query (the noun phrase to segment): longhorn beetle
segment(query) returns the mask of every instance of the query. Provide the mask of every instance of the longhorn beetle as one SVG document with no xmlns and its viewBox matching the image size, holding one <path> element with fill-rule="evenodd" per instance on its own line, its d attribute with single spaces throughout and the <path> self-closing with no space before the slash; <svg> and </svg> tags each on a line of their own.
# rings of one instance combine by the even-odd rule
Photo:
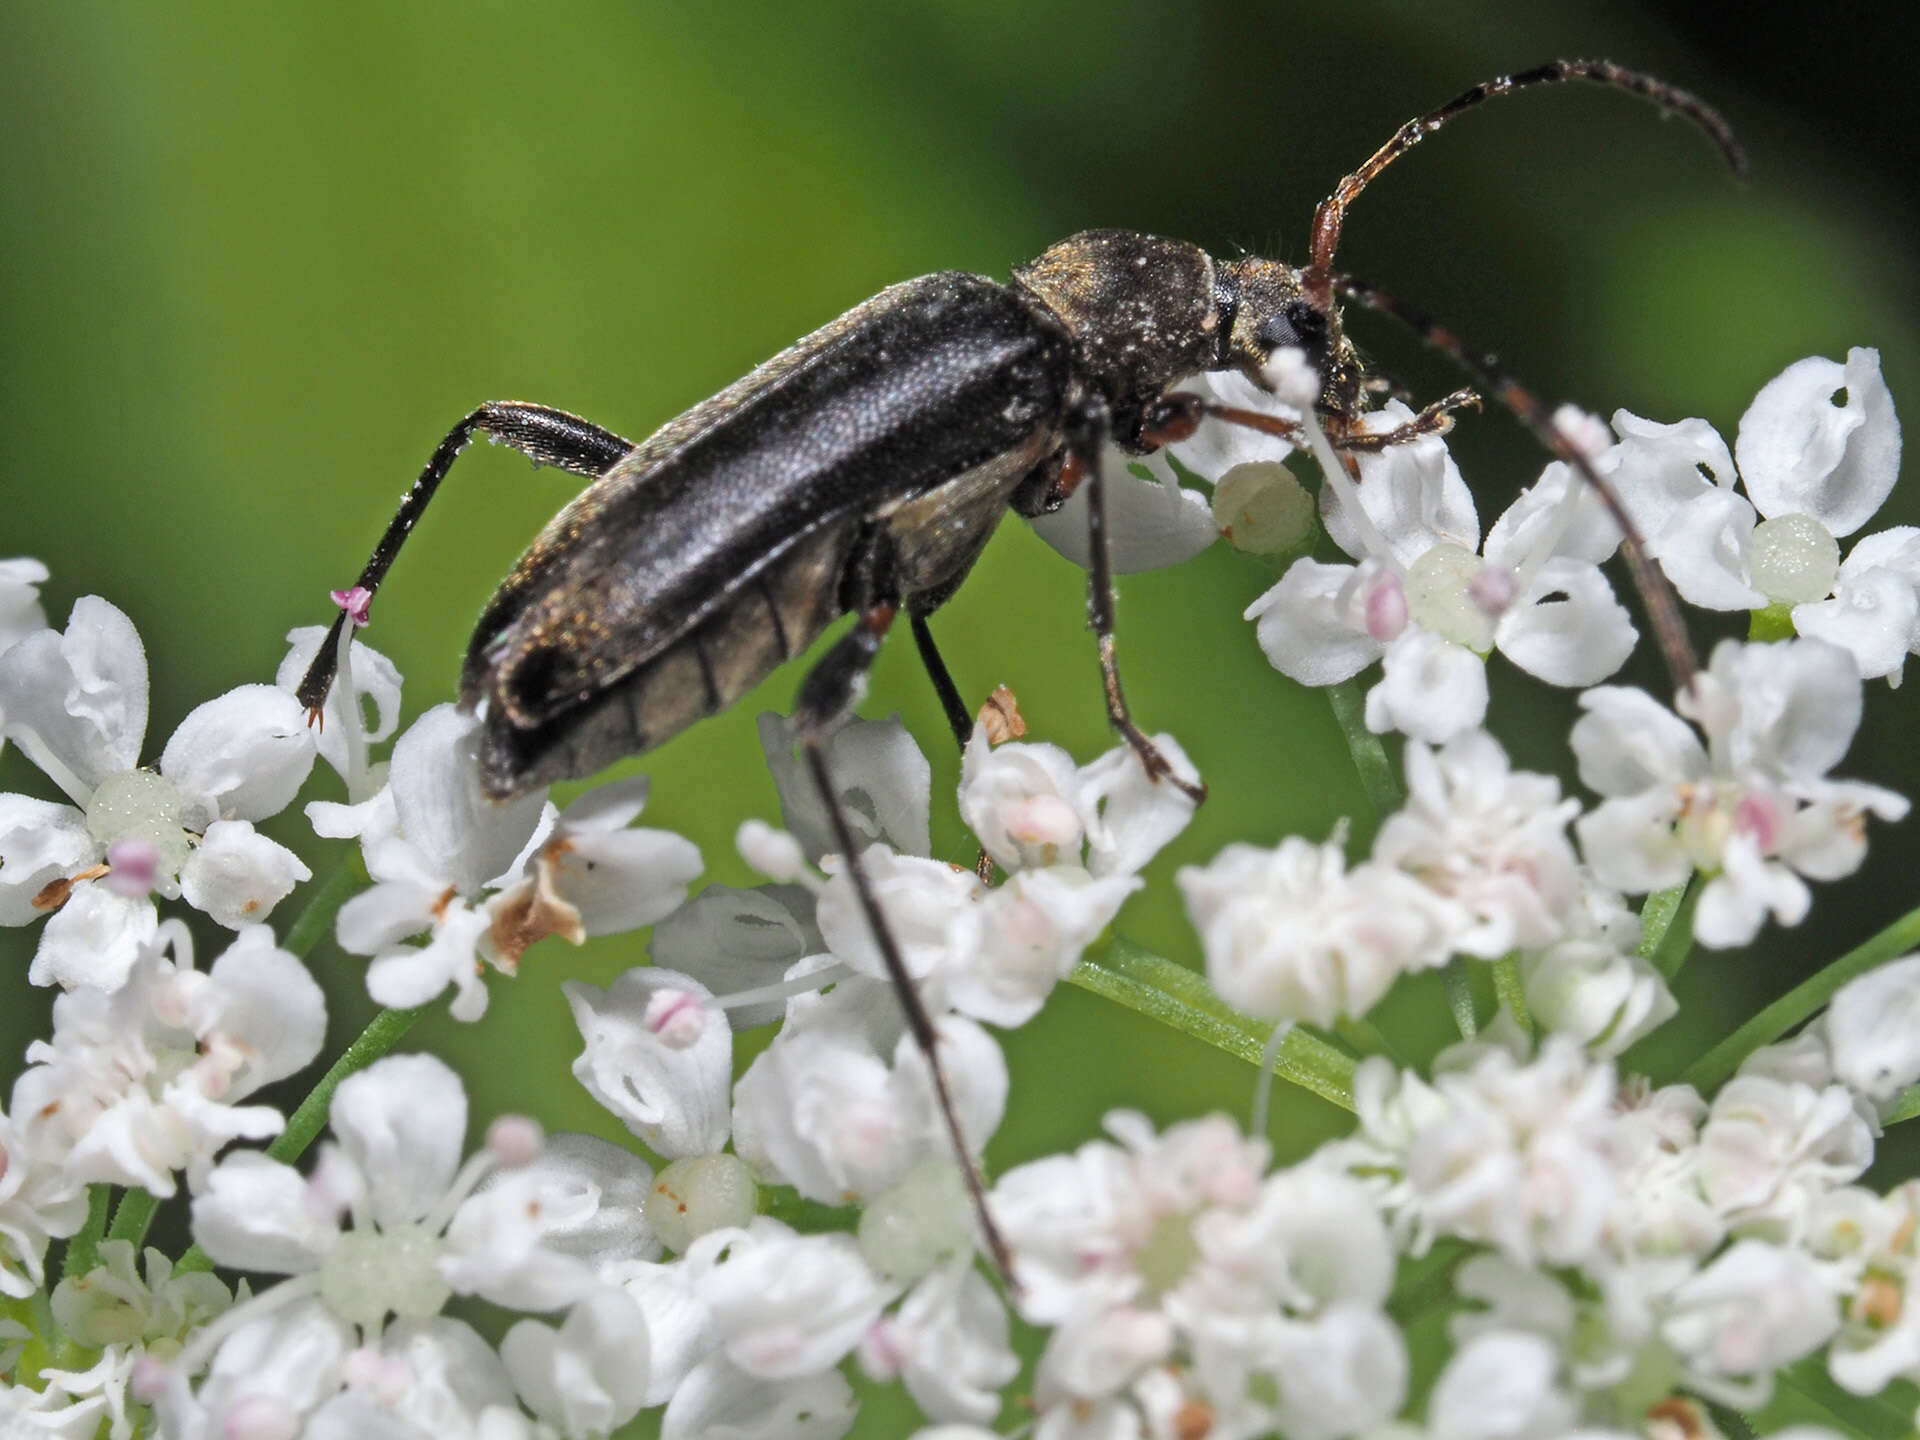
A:
<svg viewBox="0 0 1920 1440">
<path fill-rule="evenodd" d="M 501 799 L 646 751 L 731 704 L 845 613 L 856 617 L 800 683 L 794 733 L 916 1041 L 928 1058 L 938 1101 L 994 1263 L 1010 1279 L 1010 1257 L 987 1209 L 983 1181 L 957 1124 L 929 1018 L 867 879 L 822 751 L 902 608 L 956 738 L 964 745 L 973 722 L 927 628 L 927 617 L 955 592 L 1004 514 L 1049 514 L 1086 484 L 1091 552 L 1089 603 L 1110 720 L 1152 775 L 1202 799 L 1200 783 L 1178 775 L 1130 716 L 1116 663 L 1113 585 L 1099 459 L 1109 440 L 1138 455 L 1187 436 L 1208 419 L 1293 436 L 1299 426 L 1173 390 L 1194 373 L 1233 368 L 1259 378 L 1276 349 L 1302 347 L 1319 374 L 1318 422 L 1342 460 L 1445 428 L 1453 396 L 1392 431 L 1367 435 L 1357 425 L 1371 387 L 1344 332 L 1337 297 L 1395 316 L 1460 365 L 1601 493 L 1627 537 L 1627 552 L 1677 684 L 1695 666 L 1675 603 L 1609 488 L 1529 393 L 1438 325 L 1331 267 L 1348 205 L 1395 159 L 1464 110 L 1525 87 L 1582 78 L 1627 91 L 1684 116 L 1709 135 L 1737 175 L 1746 161 L 1725 120 L 1694 95 L 1606 61 L 1561 61 L 1486 82 L 1404 125 L 1317 208 L 1306 267 L 1253 257 L 1221 261 L 1184 242 L 1113 230 L 1085 232 L 1058 243 L 1001 282 L 950 271 L 891 286 L 638 443 L 542 404 L 482 404 L 446 434 L 361 572 L 353 614 L 344 607 L 297 692 L 317 719 L 350 632 L 454 459 L 477 433 L 594 482 L 547 525 L 479 617 L 461 675 L 461 703 L 485 708 L 480 765 L 484 791 Z"/>
</svg>

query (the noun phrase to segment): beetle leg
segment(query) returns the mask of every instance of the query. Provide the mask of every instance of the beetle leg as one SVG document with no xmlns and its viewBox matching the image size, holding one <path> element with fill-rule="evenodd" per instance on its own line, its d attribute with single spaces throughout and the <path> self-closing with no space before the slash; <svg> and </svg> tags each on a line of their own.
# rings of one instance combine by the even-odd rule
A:
<svg viewBox="0 0 1920 1440">
<path fill-rule="evenodd" d="M 1426 406 L 1414 417 L 1390 430 L 1370 433 L 1350 428 L 1342 434 L 1329 434 L 1330 442 L 1336 450 L 1375 453 L 1430 435 L 1443 435 L 1452 428 L 1452 411 L 1464 408 L 1479 409 L 1482 403 L 1479 394 L 1471 388 L 1462 388 Z"/>
<path fill-rule="evenodd" d="M 938 696 L 955 739 L 964 751 L 971 736 L 974 722 L 943 658 L 936 647 L 925 616 L 912 612 L 909 617 L 914 640 L 924 666 Z"/>
<path fill-rule="evenodd" d="M 1111 423 L 1105 403 L 1087 405 L 1069 437 L 1069 467 L 1082 469 L 1088 496 L 1089 545 L 1091 560 L 1088 607 L 1090 628 L 1096 632 L 1110 723 L 1135 751 L 1152 780 L 1168 779 L 1198 803 L 1206 798 L 1205 783 L 1179 777 L 1158 747 L 1133 721 L 1123 693 L 1115 651 L 1114 622 L 1116 603 L 1105 504 L 1105 487 L 1100 462 Z"/>
<path fill-rule="evenodd" d="M 831 782 L 824 746 L 831 723 L 852 706 L 898 609 L 892 601 L 878 601 L 863 612 L 853 628 L 833 646 L 803 681 L 793 720 L 801 753 L 824 805 L 849 878 L 903 1010 L 908 1029 L 927 1062 L 937 1103 L 995 1269 L 1010 1288 L 1014 1286 L 1011 1253 L 989 1212 L 985 1183 L 959 1122 L 944 1069 L 937 1052 L 938 1034 L 904 961 L 903 956 L 865 870 L 852 829 Z M 916 634 L 923 623 L 915 616 Z"/>
<path fill-rule="evenodd" d="M 525 455 L 537 465 L 550 465 L 588 478 L 600 476 L 633 448 L 632 442 L 565 411 L 525 402 L 490 402 L 475 409 L 448 432 L 405 497 L 356 582 L 369 600 L 458 455 L 478 432 Z M 295 693 L 311 717 L 318 717 L 332 684 L 340 652 L 341 635 L 350 618 L 343 609 Z"/>
</svg>

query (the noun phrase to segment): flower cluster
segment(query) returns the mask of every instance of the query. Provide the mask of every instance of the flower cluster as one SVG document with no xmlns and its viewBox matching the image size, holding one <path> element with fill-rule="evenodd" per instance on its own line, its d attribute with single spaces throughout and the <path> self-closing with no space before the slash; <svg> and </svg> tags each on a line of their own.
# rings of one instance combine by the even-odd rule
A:
<svg viewBox="0 0 1920 1440">
<path fill-rule="evenodd" d="M 476 717 L 438 704 L 401 729 L 401 676 L 377 651 L 343 641 L 337 685 L 313 726 L 293 693 L 324 634 L 297 630 L 273 684 L 244 685 L 193 710 L 146 767 L 147 658 L 129 619 L 95 596 L 49 627 L 34 561 L 0 562 L 0 736 L 64 798 L 0 794 L 0 924 L 42 924 L 26 980 L 60 991 L 0 1114 L 0 1431 L 67 1436 L 583 1440 L 624 1432 L 834 1440 L 856 1426 L 856 1384 L 903 1391 L 937 1440 L 1631 1440 L 1716 1440 L 1770 1427 L 1780 1394 L 1908 1427 L 1920 1361 L 1920 1182 L 1864 1185 L 1884 1131 L 1920 1108 L 1920 925 L 1903 922 L 1679 1073 L 1634 1074 L 1638 1042 L 1677 1013 L 1673 976 L 1692 944 L 1734 952 L 1810 913 L 1814 888 L 1862 865 L 1870 823 L 1903 819 L 1904 796 L 1837 775 L 1861 723 L 1866 679 L 1898 681 L 1920 612 L 1920 544 L 1893 529 L 1838 552 L 1892 488 L 1900 434 L 1874 352 L 1797 364 L 1759 392 L 1731 452 L 1707 424 L 1561 416 L 1689 603 L 1753 612 L 1748 642 L 1725 640 L 1671 702 L 1608 681 L 1637 641 L 1603 571 L 1622 537 L 1564 464 L 1551 465 L 1485 533 L 1438 424 L 1342 465 L 1291 360 L 1264 377 L 1201 376 L 1206 397 L 1280 418 L 1329 469 L 1317 502 L 1292 477 L 1289 441 L 1217 422 L 1108 480 L 1118 568 L 1170 564 L 1225 536 L 1242 551 L 1303 553 L 1249 610 L 1255 644 L 1293 681 L 1330 686 L 1382 665 L 1350 744 L 1383 765 L 1375 731 L 1407 737 L 1366 852 L 1334 833 L 1231 845 L 1176 872 L 1206 979 L 1111 939 L 1195 806 L 1124 743 L 1086 762 L 1024 735 L 998 696 L 965 745 L 952 805 L 979 852 L 962 866 L 933 855 L 934 770 L 899 721 L 843 720 L 822 742 L 833 795 L 819 792 L 784 719 L 759 721 L 782 821 L 741 824 L 737 848 L 766 884 L 693 890 L 703 862 L 685 837 L 639 826 L 647 780 L 491 802 L 478 784 Z M 1103 1134 L 984 1179 L 981 1160 L 1016 1100 L 999 1033 L 1030 1023 L 1069 978 L 1274 1068 L 1355 1112 L 1348 1132 L 1278 1164 L 1259 1089 L 1254 1122 L 1111 1112 Z M 437 1057 L 387 1053 L 404 1027 L 383 1016 L 291 1118 L 268 1100 L 322 1055 L 327 1007 L 303 957 L 326 918 L 380 1005 L 477 1018 L 534 944 L 652 931 L 644 957 L 607 986 L 563 985 L 581 1039 L 571 1075 L 633 1138 L 624 1145 L 499 1115 L 470 1149 L 466 1087 Z M 1493 651 L 1541 681 L 1582 688 L 1565 780 L 1518 767 L 1487 726 Z M 272 925 L 311 873 L 288 845 L 317 759 L 345 791 L 303 806 L 313 839 L 355 853 L 293 926 Z M 1393 1032 L 1380 1003 L 1405 979 L 1446 993 L 1461 1039 L 1436 1053 Z M 194 1247 L 174 1257 L 144 1243 L 157 1204 L 178 1204 Z M 180 906 L 231 933 L 200 969 Z M 1085 545 L 1070 508 L 1040 527 L 1063 550 Z M 1363 419 L 1360 440 L 1413 420 L 1394 402 Z M 1195 772 L 1171 736 L 1156 738 L 1178 776 Z"/>
</svg>

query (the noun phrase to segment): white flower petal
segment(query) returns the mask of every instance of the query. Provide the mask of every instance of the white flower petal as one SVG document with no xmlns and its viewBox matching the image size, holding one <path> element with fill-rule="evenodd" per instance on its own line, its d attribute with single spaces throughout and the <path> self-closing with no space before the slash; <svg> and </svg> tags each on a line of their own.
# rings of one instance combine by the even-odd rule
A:
<svg viewBox="0 0 1920 1440">
<path fill-rule="evenodd" d="M 1764 386 L 1741 421 L 1735 450 L 1744 483 L 1757 508 L 1768 517 L 1793 513 L 1812 515 L 1837 537 L 1853 533 L 1880 507 L 1896 479 L 1901 451 L 1900 429 L 1876 350 L 1857 347 L 1849 350 L 1845 365 L 1816 356 L 1796 362 Z M 1832 396 L 1845 390 L 1845 405 L 1834 405 Z"/>
<path fill-rule="evenodd" d="M 245 1061 L 231 1078 L 225 1099 L 236 1100 L 269 1083 L 298 1072 L 316 1059 L 325 1040 L 326 1014 L 324 994 L 303 963 L 275 945 L 271 929 L 262 925 L 245 927 L 209 969 L 208 978 L 214 983 L 200 993 L 209 1000 L 211 1013 L 200 1016 L 197 1029 L 245 1039 Z"/>
<path fill-rule="evenodd" d="M 41 631 L 24 638 L 0 656 L 0 715 L 5 717 L 8 735 L 79 804 L 104 777 L 137 766 L 147 722 L 148 682 L 144 650 L 133 624 L 120 610 L 96 596 L 84 596 L 74 604 L 66 632 Z"/>
<path fill-rule="evenodd" d="M 120 989 L 159 927 L 156 908 L 148 898 L 126 898 L 91 880 L 74 886 L 68 901 L 47 921 L 29 969 L 29 982 L 36 985 L 57 984 L 68 990 L 83 986 L 109 991 Z"/>
<path fill-rule="evenodd" d="M 1370 520 L 1398 566 L 1409 567 L 1437 543 L 1452 543 L 1471 553 L 1479 549 L 1480 531 L 1472 495 L 1441 438 L 1426 435 L 1408 443 L 1357 456 L 1361 474 L 1358 494 Z M 1321 489 L 1322 517 L 1329 536 L 1355 559 L 1366 559 L 1370 552 L 1353 519 L 1346 514 L 1334 488 L 1328 484 Z M 1371 434 L 1386 431 L 1414 418 L 1411 410 L 1397 400 L 1365 415 L 1361 427 Z"/>
<path fill-rule="evenodd" d="M 422 715 L 395 743 L 390 776 L 401 832 L 426 858 L 433 870 L 469 897 L 511 868 L 542 819 L 545 803 L 544 788 L 503 803 L 488 799 L 480 790 L 477 754 L 480 723 L 451 704 L 442 704 Z"/>
<path fill-rule="evenodd" d="M 1749 582 L 1749 553 L 1757 516 L 1747 500 L 1729 490 L 1709 489 L 1675 508 L 1654 544 L 1660 564 L 1677 591 L 1686 601 L 1709 610 L 1751 610 L 1765 607 L 1768 599 Z"/>
<path fill-rule="evenodd" d="M 1658 785 L 1672 785 L 1702 778 L 1709 772 L 1706 752 L 1693 729 L 1642 690 L 1623 687 L 1600 687 L 1579 697 L 1584 714 L 1571 731 L 1570 745 L 1577 759 L 1582 783 L 1598 794 L 1612 797 L 1631 796 Z"/>
<path fill-rule="evenodd" d="M 1654 558 L 1659 558 L 1658 542 L 1677 508 L 1712 488 L 1731 489 L 1736 475 L 1733 459 L 1722 437 L 1703 419 L 1687 419 L 1671 424 L 1653 422 L 1619 409 L 1613 416 L 1612 426 L 1621 441 L 1599 462 Z"/>
<path fill-rule="evenodd" d="M 1488 695 L 1485 663 L 1474 652 L 1418 628 L 1410 628 L 1385 649 L 1382 678 L 1365 697 L 1365 724 L 1376 733 L 1394 731 L 1437 745 L 1484 722 Z"/>
<path fill-rule="evenodd" d="M 232 929 L 266 920 L 273 908 L 297 886 L 311 878 L 311 871 L 292 851 L 259 833 L 245 819 L 213 822 L 179 874 L 182 898 L 220 924 Z"/>
<path fill-rule="evenodd" d="M 628 970 L 606 992 L 580 982 L 567 982 L 562 988 L 586 1046 L 571 1068 L 578 1081 L 656 1153 L 671 1158 L 715 1153 L 725 1145 L 729 1132 L 728 1092 L 731 1075 L 731 1031 L 718 1011 L 708 1010 L 693 1044 L 677 1046 L 647 1023 L 655 996 L 676 992 L 706 1001 L 712 994 L 694 978 L 655 966 Z"/>
<path fill-rule="evenodd" d="M 533 1320 L 515 1324 L 501 1343 L 500 1355 L 520 1395 L 537 1416 L 570 1437 L 605 1436 L 635 1417 L 647 1390 L 647 1329 L 640 1308 L 621 1291 L 602 1289 L 575 1306 L 558 1331 Z"/>
<path fill-rule="evenodd" d="M 717 1354 L 696 1367 L 675 1391 L 663 1415 L 660 1440 L 838 1440 L 852 1430 L 858 1404 L 850 1384 L 836 1369 L 790 1381 L 765 1381 L 742 1370 Z"/>
<path fill-rule="evenodd" d="M 1506 611 L 1495 630 L 1496 646 L 1517 666 L 1549 684 L 1570 687 L 1592 685 L 1616 672 L 1631 652 L 1638 636 L 1626 609 L 1615 598 L 1610 585 L 1597 565 L 1559 558 L 1549 560 L 1539 569 L 1525 600 Z"/>
<path fill-rule="evenodd" d="M 0 559 L 0 654 L 28 635 L 47 628 L 45 615 L 39 600 L 37 587 L 50 577 L 45 563 L 29 558 Z"/>
<path fill-rule="evenodd" d="M 1119 451 L 1110 451 L 1104 467 L 1105 514 L 1112 571 L 1117 574 L 1137 573 L 1179 564 L 1200 553 L 1220 538 L 1206 496 L 1179 486 L 1177 479 L 1144 479 L 1134 474 Z M 1030 519 L 1035 533 L 1057 552 L 1083 569 L 1092 569 L 1088 514 L 1090 485 L 1083 482 L 1058 511 Z"/>
<path fill-rule="evenodd" d="M 1097 877 L 1135 874 L 1146 866 L 1161 849 L 1183 831 L 1195 812 L 1196 801 L 1176 784 L 1151 778 L 1134 747 L 1122 744 L 1080 769 L 1074 801 L 1082 816 L 1088 839 L 1087 870 Z M 1190 783 L 1198 781 L 1198 771 L 1172 736 L 1164 733 L 1151 737 L 1175 776 Z"/>
<path fill-rule="evenodd" d="M 1833 599 L 1794 606 L 1790 614 L 1797 633 L 1838 646 L 1851 655 L 1862 679 L 1887 678 L 1898 681 L 1920 625 L 1920 596 L 1911 580 L 1891 569 L 1873 567 L 1840 574 Z"/>
<path fill-rule="evenodd" d="M 1348 679 L 1382 656 L 1384 644 L 1369 634 L 1354 610 L 1354 593 L 1364 574 L 1351 566 L 1329 565 L 1306 558 L 1295 561 L 1281 579 L 1246 610 L 1245 618 L 1257 620 L 1256 639 L 1272 666 L 1301 685 L 1324 686 Z"/>
<path fill-rule="evenodd" d="M 1824 1025 L 1836 1079 L 1878 1102 L 1885 1102 L 1920 1078 L 1920 955 L 1910 955 L 1890 962 L 1844 985 L 1830 1002 Z"/>
<path fill-rule="evenodd" d="M 879 722 L 849 719 L 830 736 L 825 746 L 828 772 L 846 815 L 859 851 L 881 842 L 910 855 L 929 853 L 930 765 L 897 716 Z M 784 826 L 800 842 L 810 861 L 841 851 L 812 778 L 795 753 L 790 722 L 766 712 L 757 721 L 762 746 L 779 794 Z"/>
<path fill-rule="evenodd" d="M 12 793 L 0 793 L 0 926 L 20 926 L 41 918 L 47 912 L 33 908 L 32 901 L 49 881 L 73 874 L 97 860 L 102 852 L 89 833 L 84 813 L 73 807 Z"/>
<path fill-rule="evenodd" d="M 555 859 L 554 887 L 579 910 L 582 924 L 588 937 L 621 933 L 654 923 L 681 906 L 691 882 L 701 874 L 702 862 L 698 847 L 685 837 L 663 830 L 633 828 L 585 831 L 568 837 Z"/>
<path fill-rule="evenodd" d="M 158 767 L 180 789 L 187 808 L 184 822 L 195 831 L 218 819 L 257 821 L 278 813 L 290 803 L 310 772 L 316 750 L 304 711 L 292 695 L 271 685 L 241 686 L 191 711 L 167 742 Z"/>
<path fill-rule="evenodd" d="M 445 1193 L 459 1165 L 465 1141 L 468 1102 L 460 1079 L 445 1063 L 429 1055 L 391 1055 L 342 1081 L 334 1093 L 329 1112 L 331 1131 L 367 1181 L 372 1218 L 385 1228 L 424 1218 Z"/>
<path fill-rule="evenodd" d="M 827 949 L 812 921 L 813 896 L 801 886 L 768 886 L 744 890 L 712 883 L 655 926 L 650 949 L 656 965 L 693 976 L 719 996 L 777 983 L 796 961 Z M 786 1002 L 775 999 L 752 1005 L 729 1006 L 726 1018 L 735 1031 L 759 1027 L 781 1019 Z"/>
<path fill-rule="evenodd" d="M 316 1269 L 339 1236 L 337 1227 L 317 1214 L 306 1180 L 292 1168 L 253 1150 L 231 1153 L 212 1170 L 206 1188 L 191 1202 L 194 1240 L 215 1262 L 243 1271 L 296 1274 Z"/>
<path fill-rule="evenodd" d="M 710 1310 L 715 1331 L 729 1359 L 748 1374 L 768 1380 L 800 1379 L 827 1369 L 849 1354 L 895 1293 L 870 1271 L 853 1236 L 842 1233 L 797 1235 L 776 1222 L 758 1218 L 745 1230 L 713 1231 L 695 1241 L 685 1261 L 696 1271 L 699 1294 Z"/>
</svg>

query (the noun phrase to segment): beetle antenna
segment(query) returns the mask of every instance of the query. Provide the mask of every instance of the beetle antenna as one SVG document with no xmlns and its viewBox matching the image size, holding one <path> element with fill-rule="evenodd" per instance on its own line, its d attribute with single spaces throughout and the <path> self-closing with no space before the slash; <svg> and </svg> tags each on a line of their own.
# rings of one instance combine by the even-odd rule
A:
<svg viewBox="0 0 1920 1440">
<path fill-rule="evenodd" d="M 1657 641 L 1677 689 L 1685 689 L 1699 667 L 1684 624 L 1677 595 L 1664 572 L 1651 561 L 1642 538 L 1615 489 L 1597 470 L 1587 452 L 1571 439 L 1531 391 L 1503 371 L 1492 357 L 1468 348 L 1455 334 L 1410 306 L 1350 276 L 1330 272 L 1325 276 L 1334 293 L 1399 321 L 1473 377 L 1487 393 L 1513 413 L 1558 458 L 1570 466 L 1594 490 L 1621 531 L 1628 566 L 1645 605 Z"/>
<path fill-rule="evenodd" d="M 1438 108 L 1406 122 L 1363 165 L 1344 178 L 1314 214 L 1307 291 L 1323 311 L 1329 299 L 1326 285 L 1348 207 L 1367 185 L 1398 158 L 1458 115 L 1492 99 L 1536 86 L 1582 79 L 1632 93 L 1692 122 L 1712 140 L 1735 177 L 1744 179 L 1749 171 L 1747 156 L 1724 116 L 1696 95 L 1652 76 L 1603 60 L 1560 60 L 1478 84 Z"/>
</svg>

